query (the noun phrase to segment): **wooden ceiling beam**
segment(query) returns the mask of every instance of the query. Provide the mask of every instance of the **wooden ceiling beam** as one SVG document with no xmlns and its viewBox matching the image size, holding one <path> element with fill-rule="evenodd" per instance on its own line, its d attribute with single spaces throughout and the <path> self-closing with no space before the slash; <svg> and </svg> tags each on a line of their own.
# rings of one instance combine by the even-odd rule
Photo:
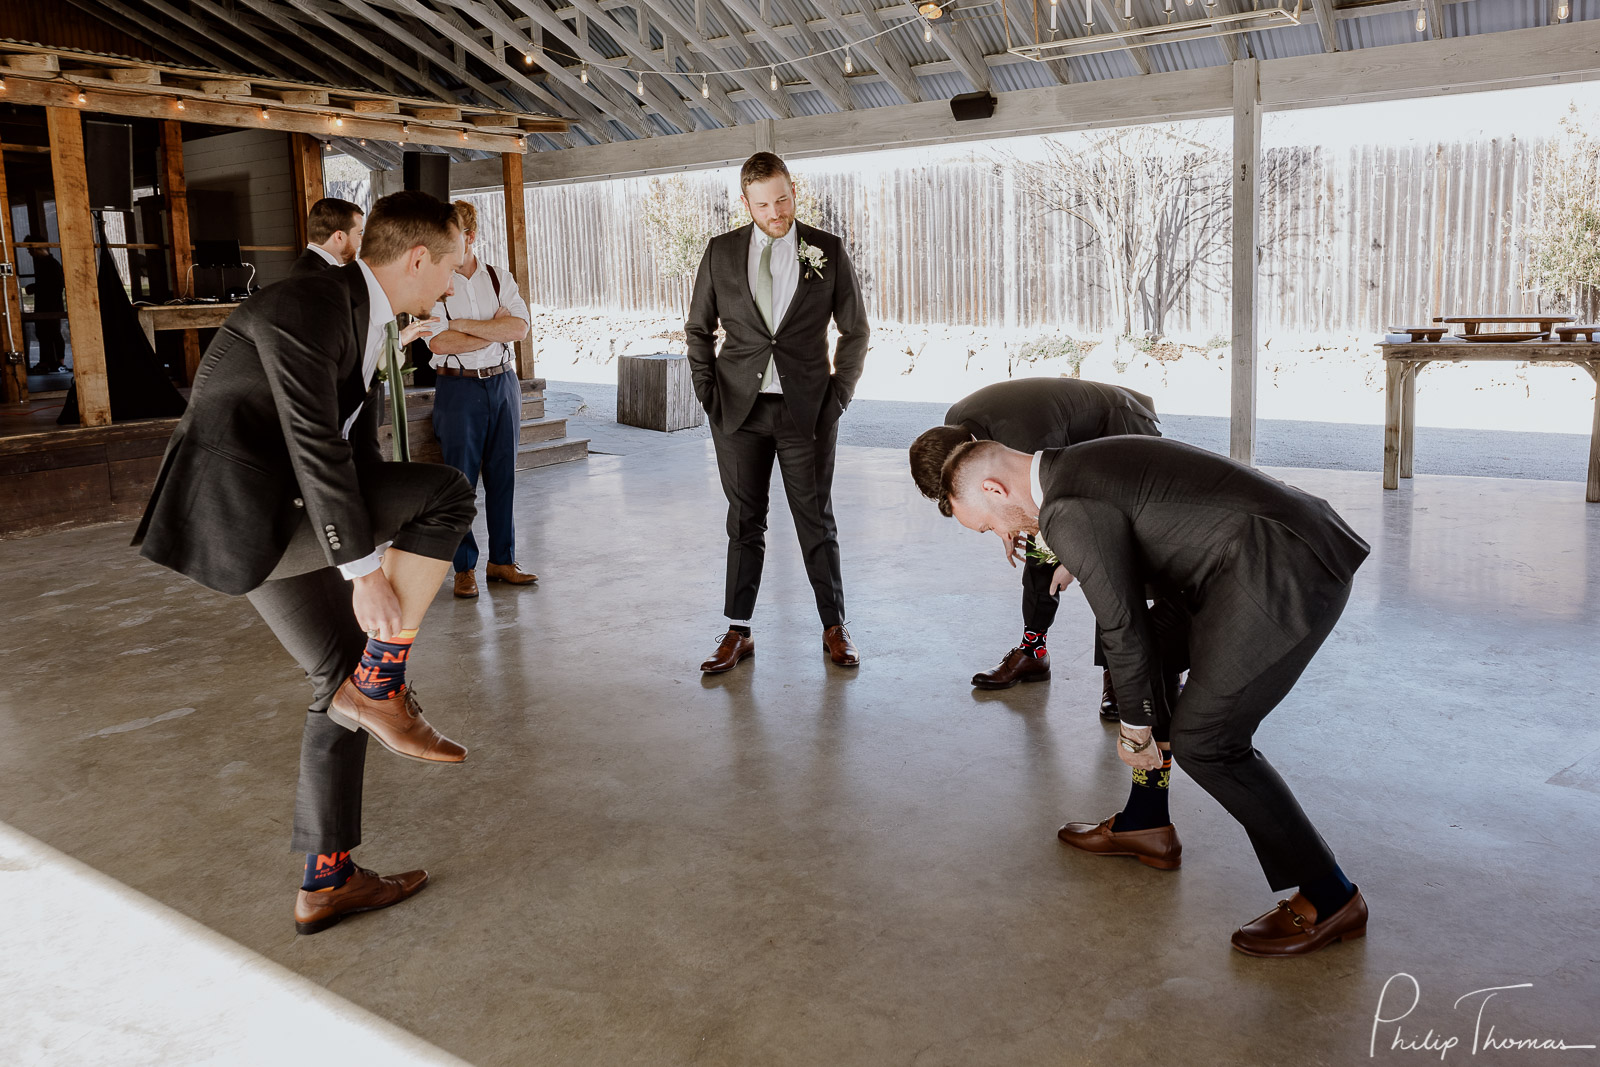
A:
<svg viewBox="0 0 1600 1067">
<path fill-rule="evenodd" d="M 146 6 L 169 19 L 175 25 L 167 27 L 169 33 L 177 32 L 175 27 L 179 26 L 192 31 L 236 57 L 244 66 L 234 65 L 240 72 L 266 74 L 287 79 L 292 77 L 286 70 L 275 62 L 265 58 L 244 45 L 225 36 L 213 28 L 204 27 L 188 13 L 181 10 L 165 0 L 139 0 Z"/>
<path fill-rule="evenodd" d="M 1322 40 L 1323 52 L 1328 53 L 1342 50 L 1338 38 L 1334 0 L 1313 0 L 1313 10 Z"/>
<path fill-rule="evenodd" d="M 439 95 L 427 70 L 404 63 L 390 48 L 372 40 L 361 30 L 342 21 L 331 12 L 306 0 L 286 0 L 293 9 L 344 40 L 348 40 L 426 94 Z M 376 12 L 364 16 L 358 1 L 345 0 L 350 10 L 343 14 L 366 19 L 370 25 L 401 44 L 420 52 L 419 42 L 413 43 L 401 28 Z M 512 106 L 511 100 L 463 70 L 460 77 L 471 87 L 498 106 Z"/>
<path fill-rule="evenodd" d="M 666 24 L 704 56 L 718 70 L 724 69 L 717 48 L 713 47 L 696 27 L 679 17 L 670 0 L 659 0 L 660 6 L 656 6 L 647 0 L 640 0 L 655 13 L 658 21 Z M 780 95 L 772 92 L 766 82 L 750 71 L 730 71 L 725 73 L 758 100 L 769 113 L 779 118 L 791 118 L 794 113 L 787 100 Z M 742 39 L 724 46 L 735 52 L 735 67 L 753 66 L 749 61 L 749 52 Z M 697 10 L 702 11 L 711 0 L 697 0 Z"/>
<path fill-rule="evenodd" d="M 175 46 L 205 63 L 221 70 L 242 70 L 236 59 L 227 59 L 195 42 L 189 36 L 155 20 L 119 0 L 68 0 L 68 2 L 94 16 L 100 17 L 108 10 L 131 22 L 148 30 L 171 46 Z"/>
<path fill-rule="evenodd" d="M 805 74 L 810 82 L 840 111 L 852 110 L 854 105 L 844 81 L 842 71 L 832 56 L 804 56 L 778 31 L 770 20 L 745 0 L 717 0 L 712 9 L 721 22 L 732 23 L 725 15 L 729 10 L 749 26 L 777 53 L 784 65 L 789 65 Z M 782 0 L 770 0 L 774 4 L 781 4 Z"/>
<path fill-rule="evenodd" d="M 922 101 L 921 90 L 904 55 L 890 37 L 884 36 L 861 42 L 854 48 L 868 60 L 871 67 L 883 76 L 907 104 Z M 845 20 L 839 0 L 811 0 L 836 31 L 848 42 L 851 38 L 852 32 Z"/>
<path fill-rule="evenodd" d="M 580 23 L 591 17 L 598 21 L 602 30 L 626 53 L 668 78 L 677 80 L 685 87 L 692 103 L 699 90 L 687 76 L 676 71 L 665 44 L 678 35 L 664 22 L 657 27 L 662 31 L 664 45 L 662 58 L 658 62 L 652 48 L 631 40 L 615 17 L 604 12 L 594 0 L 573 0 Z M 738 125 L 737 115 L 721 86 L 709 86 L 710 91 L 703 104 L 724 126 Z M 587 46 L 588 32 L 578 32 L 575 36 Z M 543 0 L 530 0 L 541 5 Z"/>
<path fill-rule="evenodd" d="M 294 35 L 295 39 L 311 47 L 373 87 L 390 92 L 399 92 L 399 86 L 392 74 L 371 68 L 354 57 L 345 46 L 350 38 L 342 35 L 337 46 L 323 39 L 323 33 L 320 29 L 309 27 L 294 17 L 295 9 L 265 0 L 237 0 L 285 31 Z"/>
</svg>

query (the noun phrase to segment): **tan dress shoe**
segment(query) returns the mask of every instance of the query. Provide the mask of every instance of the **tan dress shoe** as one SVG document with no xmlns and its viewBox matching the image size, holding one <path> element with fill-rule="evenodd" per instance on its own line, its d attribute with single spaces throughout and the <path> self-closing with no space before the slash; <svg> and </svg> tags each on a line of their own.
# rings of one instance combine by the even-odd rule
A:
<svg viewBox="0 0 1600 1067">
<path fill-rule="evenodd" d="M 336 924 L 349 915 L 382 909 L 404 901 L 427 885 L 429 876 L 425 870 L 416 870 L 393 876 L 381 876 L 358 866 L 344 886 L 324 891 L 299 891 L 294 911 L 296 934 L 315 934 Z"/>
<path fill-rule="evenodd" d="M 1009 651 L 999 665 L 992 670 L 974 675 L 971 682 L 972 687 L 989 690 L 998 690 L 1011 688 L 1020 682 L 1037 682 L 1049 680 L 1051 675 L 1048 650 L 1040 648 L 1038 656 L 1019 645 Z"/>
<path fill-rule="evenodd" d="M 844 625 L 836 625 L 825 628 L 823 636 L 823 647 L 828 653 L 832 662 L 836 665 L 847 667 L 856 667 L 860 664 L 859 652 Z"/>
<path fill-rule="evenodd" d="M 1098 824 L 1076 822 L 1065 825 L 1058 832 L 1059 839 L 1075 848 L 1099 855 L 1136 857 L 1143 865 L 1162 870 L 1175 870 L 1181 865 L 1182 845 L 1172 824 L 1144 830 L 1117 832 L 1113 828 L 1116 815 Z"/>
<path fill-rule="evenodd" d="M 456 572 L 454 579 L 454 596 L 458 598 L 473 598 L 479 596 L 479 590 L 477 585 L 474 571 L 467 571 L 463 572 Z"/>
<path fill-rule="evenodd" d="M 1358 888 L 1350 902 L 1325 920 L 1319 919 L 1313 905 L 1297 891 L 1290 899 L 1279 901 L 1275 909 L 1246 924 L 1232 935 L 1232 947 L 1245 954 L 1266 959 L 1306 955 L 1335 942 L 1359 938 L 1365 935 L 1369 911 Z"/>
<path fill-rule="evenodd" d="M 495 582 L 502 582 L 515 585 L 524 585 L 537 582 L 537 575 L 523 571 L 517 563 L 508 564 L 488 564 L 486 568 L 486 576 L 488 581 Z"/>
<path fill-rule="evenodd" d="M 753 638 L 730 628 L 723 637 L 716 651 L 699 666 L 703 673 L 721 673 L 730 670 L 745 658 L 753 655 L 755 650 Z"/>
<path fill-rule="evenodd" d="M 408 686 L 395 696 L 385 700 L 375 700 L 362 693 L 348 678 L 336 693 L 327 713 L 330 719 L 349 730 L 364 729 L 385 748 L 398 755 L 426 762 L 460 763 L 466 759 L 468 749 L 442 735 L 425 719 L 412 687 Z"/>
</svg>

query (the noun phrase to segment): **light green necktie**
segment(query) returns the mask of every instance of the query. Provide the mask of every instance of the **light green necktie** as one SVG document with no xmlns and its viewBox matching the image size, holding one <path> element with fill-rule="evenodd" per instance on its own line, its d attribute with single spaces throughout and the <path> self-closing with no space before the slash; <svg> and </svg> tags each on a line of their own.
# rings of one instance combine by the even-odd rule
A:
<svg viewBox="0 0 1600 1067">
<path fill-rule="evenodd" d="M 759 262 L 754 296 L 756 304 L 770 332 L 775 329 L 773 310 L 773 278 L 771 268 L 771 261 L 774 242 L 770 238 L 765 244 Z M 759 388 L 762 392 L 769 389 L 775 374 L 775 360 L 769 357 L 769 363 L 762 376 Z"/>
<path fill-rule="evenodd" d="M 410 462 L 408 427 L 406 415 L 405 386 L 402 373 L 398 341 L 398 324 L 392 320 L 386 325 L 384 349 L 393 423 L 393 445 L 392 460 L 399 462 Z"/>
</svg>

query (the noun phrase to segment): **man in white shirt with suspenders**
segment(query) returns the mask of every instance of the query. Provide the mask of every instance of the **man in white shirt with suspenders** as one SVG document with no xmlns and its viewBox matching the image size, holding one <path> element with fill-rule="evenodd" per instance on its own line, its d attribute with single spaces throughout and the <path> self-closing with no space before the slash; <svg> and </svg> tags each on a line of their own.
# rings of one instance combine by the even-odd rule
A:
<svg viewBox="0 0 1600 1067">
<path fill-rule="evenodd" d="M 459 470 L 475 488 L 481 471 L 485 489 L 485 510 L 490 545 L 486 579 L 524 586 L 538 579 L 516 565 L 512 503 L 521 418 L 521 394 L 515 367 L 514 344 L 529 334 L 529 313 L 511 273 L 484 263 L 476 254 L 477 219 L 473 204 L 457 200 L 456 207 L 466 245 L 466 257 L 454 281 L 453 293 L 432 310 L 439 324 L 428 343 L 433 355 L 429 364 L 438 373 L 432 421 L 445 463 Z M 478 596 L 475 570 L 480 550 L 470 529 L 454 555 L 454 595 L 465 598 Z"/>
</svg>

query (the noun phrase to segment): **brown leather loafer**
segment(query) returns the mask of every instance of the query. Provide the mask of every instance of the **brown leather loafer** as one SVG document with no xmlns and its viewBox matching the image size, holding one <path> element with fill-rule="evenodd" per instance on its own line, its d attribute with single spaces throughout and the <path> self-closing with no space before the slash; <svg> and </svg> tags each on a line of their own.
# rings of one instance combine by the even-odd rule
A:
<svg viewBox="0 0 1600 1067">
<path fill-rule="evenodd" d="M 1103 690 L 1100 711 L 1101 718 L 1107 721 L 1120 721 L 1120 713 L 1110 671 L 1106 669 L 1103 673 Z"/>
<path fill-rule="evenodd" d="M 753 638 L 730 628 L 723 637 L 716 651 L 699 666 L 703 673 L 721 673 L 730 670 L 745 658 L 753 655 L 755 650 Z"/>
<path fill-rule="evenodd" d="M 846 667 L 857 667 L 860 661 L 859 652 L 844 625 L 835 625 L 825 628 L 823 635 L 823 645 L 833 664 Z"/>
<path fill-rule="evenodd" d="M 454 596 L 458 598 L 473 598 L 479 596 L 479 590 L 477 585 L 474 570 L 464 572 L 456 572 L 454 579 Z"/>
<path fill-rule="evenodd" d="M 349 730 L 364 729 L 385 748 L 398 755 L 426 762 L 460 763 L 466 759 L 468 749 L 442 735 L 425 719 L 412 687 L 408 686 L 393 698 L 375 701 L 361 692 L 348 678 L 336 693 L 327 713 L 330 719 Z"/>
<path fill-rule="evenodd" d="M 514 585 L 523 585 L 535 583 L 538 579 L 537 575 L 523 571 L 516 562 L 510 564 L 495 564 L 491 563 L 486 566 L 486 577 L 489 582 L 502 582 Z"/>
<path fill-rule="evenodd" d="M 369 870 L 357 866 L 353 875 L 344 885 L 335 889 L 317 892 L 299 891 L 294 911 L 296 934 L 315 934 L 336 924 L 349 915 L 382 909 L 404 901 L 419 891 L 427 884 L 429 876 L 425 870 L 416 870 L 393 876 L 380 876 Z"/>
<path fill-rule="evenodd" d="M 1290 899 L 1279 901 L 1275 909 L 1246 924 L 1232 935 L 1232 947 L 1245 954 L 1265 958 L 1279 958 L 1305 955 L 1333 943 L 1365 936 L 1369 912 L 1359 888 L 1350 901 L 1326 920 L 1320 920 L 1313 905 L 1297 891 Z"/>
<path fill-rule="evenodd" d="M 1021 682 L 1037 682 L 1050 680 L 1050 663 L 1048 651 L 1040 648 L 1038 656 L 1019 645 L 1009 651 L 998 666 L 992 670 L 974 675 L 971 681 L 972 687 L 990 690 L 1008 689 Z"/>
<path fill-rule="evenodd" d="M 1057 832 L 1060 840 L 1078 849 L 1099 855 L 1135 857 L 1144 865 L 1161 870 L 1175 870 L 1181 866 L 1182 845 L 1172 824 L 1144 830 L 1117 832 L 1112 828 L 1116 815 L 1098 824 L 1076 822 L 1065 825 Z"/>
</svg>

